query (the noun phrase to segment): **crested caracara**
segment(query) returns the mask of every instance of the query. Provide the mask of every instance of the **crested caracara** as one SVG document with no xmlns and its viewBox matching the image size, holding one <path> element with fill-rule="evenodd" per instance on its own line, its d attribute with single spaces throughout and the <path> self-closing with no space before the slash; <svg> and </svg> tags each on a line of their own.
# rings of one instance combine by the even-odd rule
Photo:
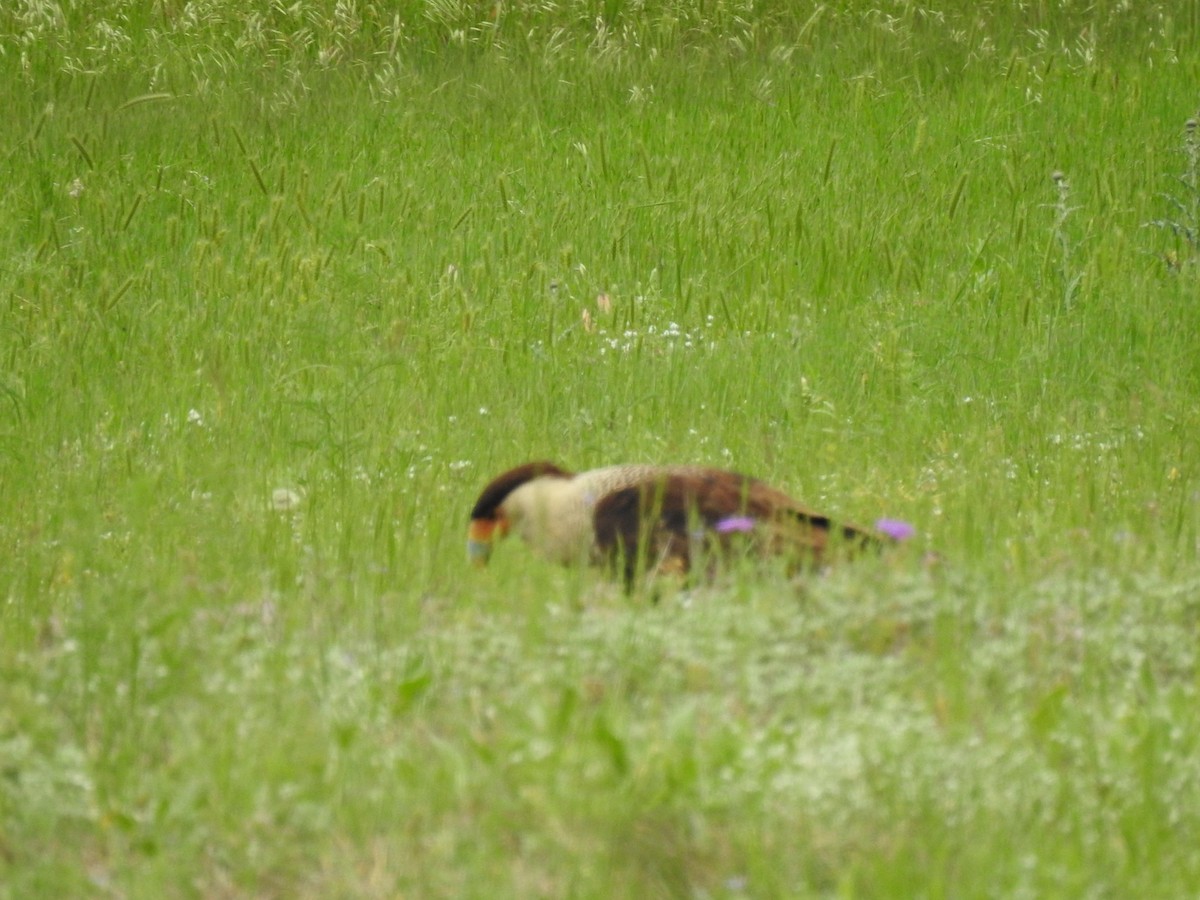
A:
<svg viewBox="0 0 1200 900">
<path fill-rule="evenodd" d="M 566 564 L 589 562 L 608 566 L 621 573 L 630 586 L 639 572 L 687 572 L 700 557 L 711 562 L 727 554 L 740 542 L 761 555 L 779 555 L 800 566 L 818 566 L 835 554 L 888 545 L 909 536 L 913 530 L 906 523 L 884 520 L 873 530 L 834 522 L 757 479 L 729 471 L 698 466 L 616 465 L 573 474 L 548 461 L 525 463 L 498 476 L 483 489 L 471 513 L 467 550 L 472 561 L 480 565 L 487 563 L 494 540 L 514 531 L 542 556 Z"/>
</svg>

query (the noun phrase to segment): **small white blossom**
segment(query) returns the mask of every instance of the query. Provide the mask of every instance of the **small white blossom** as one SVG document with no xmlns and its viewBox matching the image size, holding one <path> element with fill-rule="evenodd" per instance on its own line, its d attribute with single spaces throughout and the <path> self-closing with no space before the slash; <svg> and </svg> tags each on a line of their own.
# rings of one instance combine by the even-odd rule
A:
<svg viewBox="0 0 1200 900">
<path fill-rule="evenodd" d="M 300 505 L 303 499 L 301 494 L 291 489 L 281 487 L 273 490 L 271 496 L 271 505 L 272 509 L 278 512 L 288 512 L 297 509 Z"/>
</svg>

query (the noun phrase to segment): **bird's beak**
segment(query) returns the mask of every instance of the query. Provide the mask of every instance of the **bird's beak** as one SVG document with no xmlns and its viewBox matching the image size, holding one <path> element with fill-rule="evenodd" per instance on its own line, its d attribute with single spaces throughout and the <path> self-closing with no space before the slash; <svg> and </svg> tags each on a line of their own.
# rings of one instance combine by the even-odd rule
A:
<svg viewBox="0 0 1200 900">
<path fill-rule="evenodd" d="M 469 528 L 467 546 L 468 560 L 477 567 L 482 567 L 487 565 L 491 554 L 493 541 L 497 534 L 503 537 L 504 529 L 498 520 L 484 519 L 473 519 Z"/>
<path fill-rule="evenodd" d="M 492 546 L 490 542 L 480 541 L 468 538 L 467 547 L 468 558 L 471 564 L 478 568 L 482 568 L 487 565 L 490 557 Z"/>
</svg>

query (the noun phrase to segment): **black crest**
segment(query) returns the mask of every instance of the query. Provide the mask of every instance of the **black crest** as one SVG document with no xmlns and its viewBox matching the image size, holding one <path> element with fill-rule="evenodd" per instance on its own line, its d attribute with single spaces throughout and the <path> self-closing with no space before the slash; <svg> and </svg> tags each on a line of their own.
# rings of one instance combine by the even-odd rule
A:
<svg viewBox="0 0 1200 900">
<path fill-rule="evenodd" d="M 511 469 L 493 479 L 483 490 L 471 513 L 471 519 L 494 519 L 499 507 L 512 492 L 524 484 L 536 478 L 546 476 L 568 478 L 573 476 L 552 462 L 544 461 L 534 461 Z"/>
</svg>

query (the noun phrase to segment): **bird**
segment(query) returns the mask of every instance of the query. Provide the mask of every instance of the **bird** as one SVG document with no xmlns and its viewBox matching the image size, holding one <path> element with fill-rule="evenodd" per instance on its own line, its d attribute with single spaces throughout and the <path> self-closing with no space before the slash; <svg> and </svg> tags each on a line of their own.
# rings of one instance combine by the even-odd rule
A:
<svg viewBox="0 0 1200 900">
<path fill-rule="evenodd" d="M 565 565 L 591 564 L 606 567 L 632 588 L 640 574 L 692 573 L 699 562 L 710 575 L 718 562 L 736 554 L 739 548 L 763 557 L 785 557 L 794 569 L 820 568 L 833 559 L 882 548 L 913 536 L 914 528 L 902 520 L 882 519 L 871 529 L 833 521 L 759 479 L 725 469 L 696 465 L 622 464 L 573 473 L 548 460 L 523 463 L 493 478 L 482 490 L 470 514 L 467 557 L 478 566 L 487 565 L 496 541 L 514 532 L 540 556 Z"/>
</svg>

